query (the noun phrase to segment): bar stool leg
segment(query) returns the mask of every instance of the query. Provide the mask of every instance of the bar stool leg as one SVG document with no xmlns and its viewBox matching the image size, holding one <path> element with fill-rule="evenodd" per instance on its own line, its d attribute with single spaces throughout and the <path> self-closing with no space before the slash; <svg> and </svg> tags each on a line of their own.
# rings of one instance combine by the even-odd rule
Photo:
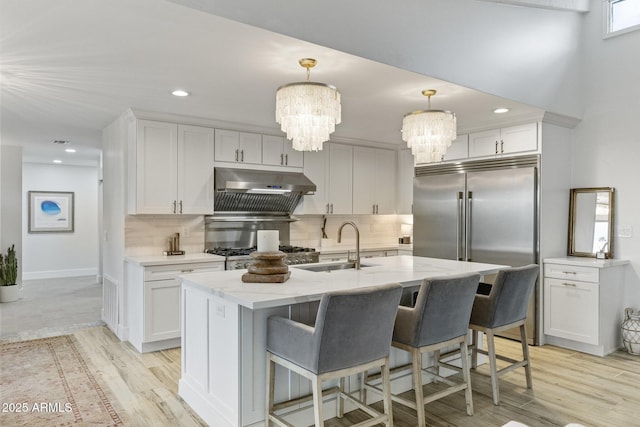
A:
<svg viewBox="0 0 640 427">
<path fill-rule="evenodd" d="M 313 376 L 312 381 L 312 389 L 314 405 L 314 409 L 315 427 L 324 427 L 323 416 L 323 407 L 322 388 L 321 383 L 317 376 Z"/>
<path fill-rule="evenodd" d="M 275 363 L 268 353 L 267 357 L 266 384 L 267 390 L 266 397 L 267 395 L 266 409 L 265 426 L 268 427 L 271 425 L 270 419 L 270 415 L 273 411 L 274 401 L 274 389 L 275 367 Z"/>
<path fill-rule="evenodd" d="M 389 360 L 390 359 L 386 358 L 385 363 L 381 368 L 382 380 L 384 393 L 383 397 L 384 401 L 384 411 L 387 416 L 387 422 L 384 424 L 388 427 L 393 427 L 392 399 L 391 398 L 390 372 L 389 367 Z"/>
<path fill-rule="evenodd" d="M 472 352 L 471 350 L 472 357 L 472 361 L 471 368 L 473 369 L 477 369 L 478 351 L 477 351 L 479 344 L 479 331 L 473 330 L 472 331 Z"/>
<path fill-rule="evenodd" d="M 462 369 L 463 379 L 467 386 L 465 390 L 465 395 L 467 415 L 473 415 L 473 405 L 471 383 L 469 366 L 468 351 L 467 338 L 465 337 L 464 341 L 460 343 Z"/>
<path fill-rule="evenodd" d="M 413 373 L 413 382 L 416 401 L 416 408 L 418 419 L 418 426 L 422 427 L 426 426 L 424 403 L 424 398 L 422 386 L 422 360 L 421 355 L 418 349 L 411 349 Z"/>
<path fill-rule="evenodd" d="M 528 389 L 532 389 L 532 380 L 530 360 L 529 350 L 528 346 L 526 328 L 524 324 L 520 325 L 521 341 L 523 354 L 523 358 L 526 362 L 526 365 L 524 366 L 525 370 L 527 386 Z"/>
<path fill-rule="evenodd" d="M 488 354 L 490 365 L 491 378 L 493 397 L 493 402 L 495 406 L 499 404 L 498 373 L 497 372 L 497 364 L 495 348 L 494 337 L 492 330 L 486 330 L 486 337 L 488 350 Z"/>
<path fill-rule="evenodd" d="M 339 418 L 342 418 L 344 414 L 344 399 L 341 394 L 345 392 L 345 377 L 340 377 L 339 382 L 339 387 L 340 391 L 337 396 L 337 402 L 336 400 L 337 408 L 337 412 L 336 416 Z"/>
</svg>

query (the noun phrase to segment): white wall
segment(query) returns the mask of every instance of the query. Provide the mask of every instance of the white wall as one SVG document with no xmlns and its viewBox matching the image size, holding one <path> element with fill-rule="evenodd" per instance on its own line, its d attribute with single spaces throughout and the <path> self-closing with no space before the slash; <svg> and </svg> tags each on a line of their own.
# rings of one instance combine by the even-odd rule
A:
<svg viewBox="0 0 640 427">
<path fill-rule="evenodd" d="M 23 163 L 22 216 L 24 225 L 22 234 L 23 246 L 23 280 L 31 279 L 93 275 L 98 275 L 98 233 L 98 167 L 54 165 Z M 28 233 L 28 191 L 67 191 L 74 192 L 74 233 Z"/>
<path fill-rule="evenodd" d="M 614 237 L 614 257 L 631 260 L 631 268 L 627 269 L 626 286 L 626 301 L 629 306 L 640 308 L 640 200 L 638 186 L 640 182 L 640 168 L 638 162 L 640 158 L 640 30 L 603 40 L 602 34 L 603 10 L 595 6 L 591 13 L 585 16 L 584 39 L 585 106 L 583 119 L 574 132 L 574 154 L 572 183 L 574 187 L 591 187 L 610 186 L 616 189 L 616 212 L 615 223 L 619 226 L 631 226 L 633 230 L 632 238 Z"/>
<path fill-rule="evenodd" d="M 11 244 L 15 245 L 16 255 L 18 259 L 18 282 L 21 282 L 23 266 L 22 222 L 21 208 L 22 180 L 22 147 L 3 145 L 0 148 L 0 217 L 0 251 L 5 254 L 7 249 Z"/>
</svg>

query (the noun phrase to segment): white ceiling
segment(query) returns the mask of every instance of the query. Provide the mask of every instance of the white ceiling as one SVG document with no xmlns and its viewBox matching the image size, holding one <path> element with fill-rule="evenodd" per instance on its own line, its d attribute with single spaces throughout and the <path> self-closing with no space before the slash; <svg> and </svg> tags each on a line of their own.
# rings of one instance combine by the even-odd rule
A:
<svg viewBox="0 0 640 427">
<path fill-rule="evenodd" d="M 285 83 L 305 80 L 305 71 L 296 62 L 303 57 L 315 57 L 319 64 L 311 71 L 311 80 L 334 84 L 341 91 L 343 117 L 334 134 L 336 139 L 373 141 L 401 145 L 400 129 L 403 114 L 426 107 L 426 99 L 419 93 L 424 89 L 434 88 L 439 92 L 432 100 L 432 108 L 455 111 L 460 130 L 485 128 L 500 122 L 516 121 L 543 114 L 539 109 L 403 70 L 214 16 L 162 0 L 24 0 L 18 1 L 0 0 L 1 108 L 1 144 L 24 146 L 24 161 L 51 161 L 55 156 L 70 164 L 94 164 L 98 160 L 102 129 L 128 108 L 177 114 L 254 125 L 278 130 L 274 118 L 276 88 Z M 69 155 L 52 140 L 70 140 L 77 153 Z M 170 91 L 180 87 L 192 93 L 188 98 L 173 97 Z M 503 106 L 511 108 L 510 112 L 499 117 L 492 113 L 492 109 Z"/>
</svg>

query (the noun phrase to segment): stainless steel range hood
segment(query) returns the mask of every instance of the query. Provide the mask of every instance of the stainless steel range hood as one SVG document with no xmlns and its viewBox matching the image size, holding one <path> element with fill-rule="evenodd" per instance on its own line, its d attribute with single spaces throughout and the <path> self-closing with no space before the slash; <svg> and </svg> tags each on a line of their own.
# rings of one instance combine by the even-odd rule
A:
<svg viewBox="0 0 640 427">
<path fill-rule="evenodd" d="M 303 173 L 225 168 L 215 168 L 214 174 L 215 184 L 214 207 L 216 213 L 252 213 L 291 214 L 300 201 L 303 195 L 314 194 L 316 187 Z"/>
<path fill-rule="evenodd" d="M 240 169 L 224 168 L 215 168 L 215 184 L 217 192 L 234 192 L 271 194 L 275 193 L 278 194 L 289 192 L 296 193 L 301 195 L 312 194 L 316 191 L 316 186 L 303 173 Z"/>
</svg>

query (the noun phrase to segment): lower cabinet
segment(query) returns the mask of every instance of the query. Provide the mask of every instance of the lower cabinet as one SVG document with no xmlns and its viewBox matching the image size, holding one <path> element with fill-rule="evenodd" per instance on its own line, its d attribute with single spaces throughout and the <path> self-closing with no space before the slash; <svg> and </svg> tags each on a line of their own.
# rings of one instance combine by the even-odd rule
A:
<svg viewBox="0 0 640 427">
<path fill-rule="evenodd" d="M 355 255 L 355 250 L 344 252 L 334 252 L 330 253 L 320 254 L 319 259 L 320 262 L 346 262 L 349 256 L 353 258 Z M 361 259 L 377 257 L 395 256 L 398 255 L 398 250 L 361 250 L 360 255 Z"/>
<path fill-rule="evenodd" d="M 623 319 L 624 301 L 624 266 L 629 262 L 622 260 L 596 260 L 588 258 L 569 258 L 544 259 L 544 331 L 547 343 L 600 356 L 611 353 L 621 346 L 620 325 Z"/>
<path fill-rule="evenodd" d="M 143 265 L 133 262 L 127 262 L 127 285 L 129 324 L 129 342 L 141 353 L 176 347 L 180 347 L 181 327 L 181 282 L 177 279 L 178 275 L 194 272 L 219 271 L 224 269 L 224 263 L 211 261 L 182 264 Z"/>
</svg>

